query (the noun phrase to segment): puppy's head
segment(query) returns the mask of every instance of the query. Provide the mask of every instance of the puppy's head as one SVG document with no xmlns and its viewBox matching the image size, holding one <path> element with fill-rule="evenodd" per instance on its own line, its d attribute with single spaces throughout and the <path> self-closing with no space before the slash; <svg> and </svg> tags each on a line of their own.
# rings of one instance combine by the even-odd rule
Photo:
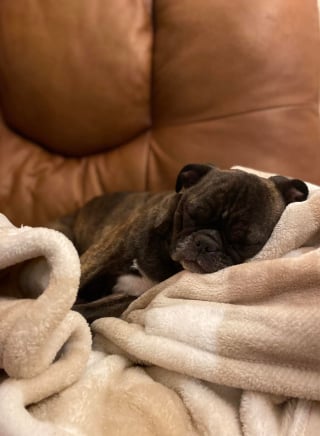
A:
<svg viewBox="0 0 320 436">
<path fill-rule="evenodd" d="M 183 268 L 193 272 L 206 273 L 214 272 L 227 266 L 238 264 L 255 255 L 265 244 L 287 204 L 296 201 L 302 201 L 306 199 L 308 194 L 308 189 L 305 183 L 300 180 L 276 176 L 266 179 L 238 170 L 221 170 L 211 165 L 190 164 L 184 167 L 179 174 L 176 183 L 176 190 L 181 195 L 174 217 L 173 231 L 170 250 L 172 259 L 181 264 Z"/>
</svg>

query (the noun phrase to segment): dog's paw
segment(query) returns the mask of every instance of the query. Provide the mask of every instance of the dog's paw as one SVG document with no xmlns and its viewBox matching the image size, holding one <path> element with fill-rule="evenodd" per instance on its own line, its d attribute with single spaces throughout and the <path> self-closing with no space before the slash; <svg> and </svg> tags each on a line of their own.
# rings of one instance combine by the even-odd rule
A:
<svg viewBox="0 0 320 436">
<path fill-rule="evenodd" d="M 153 281 L 145 277 L 143 277 L 133 274 L 127 274 L 125 275 L 119 276 L 116 283 L 112 289 L 112 293 L 124 293 L 128 295 L 135 296 L 139 296 L 146 291 L 155 285 Z"/>
</svg>

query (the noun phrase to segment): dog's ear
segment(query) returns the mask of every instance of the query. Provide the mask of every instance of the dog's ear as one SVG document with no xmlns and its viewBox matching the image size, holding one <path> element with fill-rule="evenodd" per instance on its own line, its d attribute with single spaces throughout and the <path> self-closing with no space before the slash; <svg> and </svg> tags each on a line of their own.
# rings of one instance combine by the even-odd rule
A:
<svg viewBox="0 0 320 436">
<path fill-rule="evenodd" d="M 186 189 L 194 185 L 206 174 L 211 170 L 215 168 L 215 166 L 208 164 L 188 164 L 182 168 L 178 175 L 176 182 L 176 192 L 180 192 L 183 188 Z"/>
<path fill-rule="evenodd" d="M 288 204 L 294 202 L 298 202 L 306 200 L 309 192 L 308 188 L 305 182 L 301 180 L 297 179 L 289 179 L 285 177 L 281 176 L 273 176 L 269 178 L 275 183 L 277 188 L 281 193 L 287 205 Z"/>
</svg>

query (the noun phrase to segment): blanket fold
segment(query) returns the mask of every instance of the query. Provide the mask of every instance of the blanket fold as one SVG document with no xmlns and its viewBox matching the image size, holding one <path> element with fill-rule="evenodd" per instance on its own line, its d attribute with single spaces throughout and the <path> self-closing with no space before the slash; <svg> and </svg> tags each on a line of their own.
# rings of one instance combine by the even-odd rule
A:
<svg viewBox="0 0 320 436">
<path fill-rule="evenodd" d="M 7 298 L 0 299 L 0 365 L 10 377 L 23 380 L 13 382 L 20 385 L 24 396 L 24 404 L 39 401 L 67 386 L 77 379 L 79 373 L 86 363 L 90 349 L 91 337 L 87 324 L 81 316 L 69 311 L 75 300 L 78 288 L 80 273 L 79 258 L 73 246 L 62 234 L 48 229 L 23 227 L 19 229 L 15 228 L 4 216 L 0 214 L 0 269 L 40 256 L 44 256 L 48 264 L 50 272 L 47 286 L 43 293 L 35 300 L 19 300 Z M 72 372 L 70 369 L 71 361 L 74 367 Z M 71 376 L 64 370 L 68 367 Z M 9 385 L 12 380 L 6 381 Z"/>
<path fill-rule="evenodd" d="M 24 228 L 17 229 L 0 214 L 0 269 L 36 256 L 44 256 L 51 272 L 44 282 L 44 292 L 34 300 L 0 298 L 0 367 L 4 370 L 0 384 L 0 436 L 49 435 L 156 435 L 283 436 L 317 436 L 320 428 L 320 330 L 320 190 L 314 186 L 307 201 L 288 206 L 262 251 L 247 263 L 230 267 L 212 274 L 200 275 L 184 271 L 157 285 L 134 301 L 119 319 L 110 317 L 96 320 L 92 325 L 93 343 L 90 351 L 90 333 L 83 318 L 70 310 L 75 298 L 79 281 L 79 260 L 72 246 L 63 236 L 52 230 Z"/>
</svg>

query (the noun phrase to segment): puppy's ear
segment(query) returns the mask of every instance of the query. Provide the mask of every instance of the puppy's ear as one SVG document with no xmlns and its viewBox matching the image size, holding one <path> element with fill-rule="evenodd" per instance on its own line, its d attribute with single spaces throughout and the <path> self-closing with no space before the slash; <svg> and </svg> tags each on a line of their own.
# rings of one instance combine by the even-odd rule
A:
<svg viewBox="0 0 320 436">
<path fill-rule="evenodd" d="M 176 192 L 180 191 L 184 188 L 188 188 L 194 185 L 206 174 L 211 170 L 215 168 L 213 165 L 207 164 L 188 164 L 182 168 L 177 178 L 176 185 Z"/>
<path fill-rule="evenodd" d="M 275 184 L 278 189 L 281 193 L 287 205 L 288 203 L 294 202 L 298 202 L 306 200 L 309 192 L 307 185 L 301 180 L 297 179 L 289 179 L 285 177 L 281 176 L 273 176 L 269 178 L 275 183 Z"/>
</svg>

